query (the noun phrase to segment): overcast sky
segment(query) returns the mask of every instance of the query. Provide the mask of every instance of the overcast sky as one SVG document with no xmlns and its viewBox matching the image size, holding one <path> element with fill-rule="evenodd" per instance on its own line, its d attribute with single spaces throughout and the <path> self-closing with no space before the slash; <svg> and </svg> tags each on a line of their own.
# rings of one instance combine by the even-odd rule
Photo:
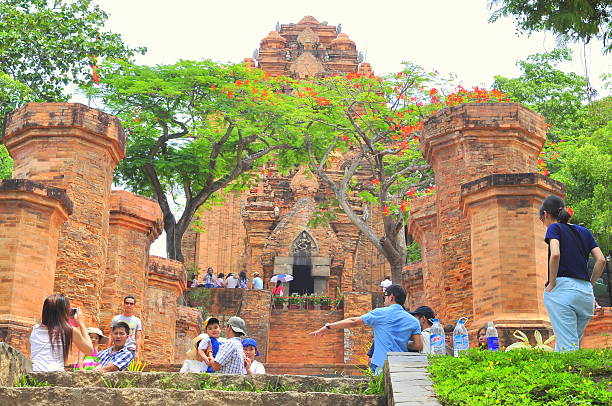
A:
<svg viewBox="0 0 612 406">
<path fill-rule="evenodd" d="M 357 1 L 333 0 L 311 0 L 300 2 L 293 0 L 239 0 L 227 1 L 193 0 L 95 0 L 109 15 L 107 28 L 122 35 L 129 46 L 147 46 L 147 55 L 137 57 L 138 63 L 151 65 L 173 63 L 180 59 L 210 59 L 222 62 L 238 62 L 252 55 L 263 37 L 276 28 L 276 23 L 297 23 L 304 15 L 312 15 L 320 22 L 326 21 L 331 25 L 342 24 L 342 31 L 355 41 L 358 50 L 364 53 L 376 73 L 383 74 L 399 71 L 402 61 L 410 60 L 428 69 L 435 69 L 443 74 L 454 73 L 465 87 L 491 85 L 496 74 L 511 77 L 519 75 L 515 62 L 531 54 L 551 51 L 555 46 L 555 38 L 550 34 L 535 34 L 530 37 L 517 35 L 514 22 L 508 18 L 494 23 L 487 22 L 491 13 L 487 6 L 487 0 L 436 0 L 422 1 L 400 0 Z M 610 90 L 603 90 L 599 75 L 612 72 L 612 56 L 603 56 L 601 43 L 595 42 L 584 49 L 580 46 L 574 46 L 575 62 L 561 66 L 564 70 L 584 74 L 583 63 L 587 63 L 592 84 L 600 94 L 610 94 Z M 153 246 L 152 253 L 164 256 L 164 240 L 160 237 Z"/>
</svg>

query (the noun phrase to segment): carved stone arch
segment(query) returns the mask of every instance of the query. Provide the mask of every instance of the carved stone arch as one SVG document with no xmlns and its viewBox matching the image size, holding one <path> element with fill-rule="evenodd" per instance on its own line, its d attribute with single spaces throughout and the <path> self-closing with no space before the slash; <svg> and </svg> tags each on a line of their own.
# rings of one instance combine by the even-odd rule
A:
<svg viewBox="0 0 612 406">
<path fill-rule="evenodd" d="M 290 255 L 297 257 L 309 257 L 316 256 L 319 250 L 316 242 L 313 236 L 306 230 L 302 230 L 296 237 L 291 244 L 290 249 Z"/>
</svg>

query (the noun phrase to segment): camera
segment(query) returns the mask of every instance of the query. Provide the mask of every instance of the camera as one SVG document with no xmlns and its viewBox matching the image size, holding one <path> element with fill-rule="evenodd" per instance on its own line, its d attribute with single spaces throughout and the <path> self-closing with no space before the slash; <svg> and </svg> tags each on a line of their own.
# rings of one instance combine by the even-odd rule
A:
<svg viewBox="0 0 612 406">
<path fill-rule="evenodd" d="M 78 308 L 72 308 L 70 314 L 73 318 L 76 315 Z"/>
</svg>

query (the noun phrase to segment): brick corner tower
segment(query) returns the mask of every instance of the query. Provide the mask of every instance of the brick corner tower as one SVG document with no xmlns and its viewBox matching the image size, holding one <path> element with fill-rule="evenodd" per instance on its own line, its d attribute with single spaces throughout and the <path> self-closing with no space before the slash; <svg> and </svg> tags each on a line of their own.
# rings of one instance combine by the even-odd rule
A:
<svg viewBox="0 0 612 406">
<path fill-rule="evenodd" d="M 25 178 L 51 186 L 64 189 L 73 203 L 73 214 L 62 228 L 59 243 L 54 290 L 66 294 L 74 305 L 82 308 L 87 324 L 98 325 L 99 319 L 101 285 L 107 257 L 110 199 L 111 187 L 114 168 L 124 156 L 125 146 L 125 134 L 117 118 L 78 103 L 28 103 L 7 116 L 3 141 L 14 160 L 14 177 Z"/>
</svg>

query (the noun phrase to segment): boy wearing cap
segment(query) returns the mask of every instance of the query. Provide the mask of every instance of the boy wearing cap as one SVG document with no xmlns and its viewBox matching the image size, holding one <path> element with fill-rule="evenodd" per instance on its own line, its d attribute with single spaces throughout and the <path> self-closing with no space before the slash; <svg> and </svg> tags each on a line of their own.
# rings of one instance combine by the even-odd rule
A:
<svg viewBox="0 0 612 406">
<path fill-rule="evenodd" d="M 204 321 L 204 326 L 206 333 L 198 345 L 198 355 L 200 359 L 204 361 L 203 368 L 204 366 L 204 372 L 211 373 L 215 372 L 210 365 L 212 361 L 217 354 L 222 343 L 220 336 L 221 332 L 220 323 L 218 319 L 214 317 L 209 317 Z"/>
<path fill-rule="evenodd" d="M 247 338 L 242 341 L 242 345 L 244 350 L 245 362 L 245 367 L 247 371 L 247 374 L 265 374 L 265 366 L 254 358 L 260 355 L 257 347 L 257 343 L 255 339 L 251 338 Z"/>
<path fill-rule="evenodd" d="M 412 315 L 418 320 L 421 327 L 421 334 L 422 338 L 423 346 L 421 353 L 429 354 L 431 353 L 430 342 L 430 329 L 433 324 L 433 320 L 435 317 L 435 313 L 430 307 L 426 306 L 421 306 L 409 313 Z"/>
<path fill-rule="evenodd" d="M 241 337 L 246 335 L 245 328 L 245 321 L 239 317 L 234 316 L 228 320 L 226 328 L 226 335 L 229 341 L 220 347 L 219 351 L 210 364 L 214 371 L 226 374 L 247 374 L 244 364 L 244 352 L 241 341 Z"/>
<path fill-rule="evenodd" d="M 263 281 L 261 277 L 258 275 L 260 275 L 259 272 L 256 272 L 252 275 L 254 275 L 254 277 L 252 281 L 252 288 L 255 289 L 263 289 Z"/>
</svg>

